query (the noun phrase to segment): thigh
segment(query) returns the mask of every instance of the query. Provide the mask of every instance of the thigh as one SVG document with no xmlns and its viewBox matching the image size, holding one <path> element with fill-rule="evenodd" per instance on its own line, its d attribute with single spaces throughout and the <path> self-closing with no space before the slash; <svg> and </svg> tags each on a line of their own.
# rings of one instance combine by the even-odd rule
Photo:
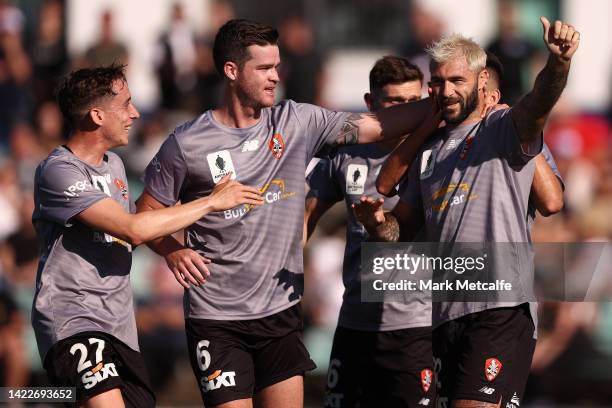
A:
<svg viewBox="0 0 612 408">
<path fill-rule="evenodd" d="M 299 304 L 288 309 L 271 316 L 249 322 L 249 329 L 252 336 L 252 352 L 255 375 L 255 393 L 265 388 L 284 381 L 296 376 L 301 376 L 316 367 L 309 354 L 303 342 L 302 335 L 302 321 L 301 308 Z"/>
<path fill-rule="evenodd" d="M 234 401 L 252 398 L 255 381 L 252 357 L 243 339 L 232 329 L 232 325 L 241 325 L 241 322 L 200 320 L 201 319 L 186 319 L 186 328 L 189 358 L 204 404 L 211 407 Z"/>
</svg>

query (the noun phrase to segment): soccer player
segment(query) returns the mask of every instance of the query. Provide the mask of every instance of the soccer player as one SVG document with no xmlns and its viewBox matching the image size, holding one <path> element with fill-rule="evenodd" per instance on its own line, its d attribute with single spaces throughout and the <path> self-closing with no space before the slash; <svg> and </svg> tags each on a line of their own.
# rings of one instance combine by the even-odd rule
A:
<svg viewBox="0 0 612 408">
<path fill-rule="evenodd" d="M 571 25 L 558 21 L 552 25 L 542 16 L 543 38 L 550 52 L 547 63 L 536 79 L 533 89 L 512 108 L 494 112 L 481 121 L 480 109 L 485 101 L 483 89 L 487 83 L 486 53 L 473 41 L 457 35 L 445 37 L 430 48 L 432 77 L 430 86 L 441 109 L 446 126 L 425 143 L 411 167 L 399 203 L 391 213 L 373 217 L 366 226 L 370 234 L 381 240 L 397 240 L 402 224 L 402 233 L 409 238 L 422 224 L 428 242 L 530 242 L 528 203 L 535 170 L 533 158 L 543 150 L 542 129 L 550 112 L 565 87 L 572 57 L 578 47 L 580 35 Z M 438 402 L 441 406 L 486 408 L 519 406 L 528 375 L 535 342 L 537 315 L 533 304 L 518 299 L 514 302 L 459 302 L 445 301 L 435 305 L 433 319 L 434 354 L 439 375 L 440 393 Z M 371 199 L 364 199 L 364 207 L 374 208 L 379 204 Z M 521 271 L 506 263 L 506 268 L 516 274 Z"/>
<path fill-rule="evenodd" d="M 415 407 L 428 401 L 433 405 L 435 386 L 433 382 L 433 359 L 431 347 L 431 306 L 428 299 L 419 299 L 409 303 L 362 303 L 361 298 L 360 264 L 361 260 L 361 243 L 369 239 L 364 228 L 356 219 L 351 208 L 363 194 L 370 196 L 376 194 L 374 183 L 381 165 L 399 141 L 392 140 L 381 143 L 340 147 L 330 160 L 321 159 L 307 178 L 310 189 L 306 199 L 305 224 L 309 237 L 321 216 L 338 201 L 344 200 L 348 211 L 348 220 L 343 268 L 344 295 L 330 357 L 325 407 L 335 408 L 348 407 Z M 420 69 L 402 57 L 386 56 L 376 62 L 369 75 L 370 91 L 363 96 L 368 109 L 373 112 L 395 104 L 420 100 L 423 76 Z M 397 196 L 385 200 L 384 207 L 390 211 L 398 200 Z M 438 126 L 437 120 L 431 128 L 429 134 Z"/>
<path fill-rule="evenodd" d="M 165 257 L 177 280 L 186 287 L 185 310 L 188 347 L 194 373 L 206 406 L 251 407 L 255 396 L 257 405 L 265 407 L 301 407 L 303 403 L 303 374 L 314 366 L 302 342 L 302 316 L 299 302 L 303 291 L 302 236 L 305 192 L 304 179 L 306 165 L 314 155 L 323 156 L 341 144 L 377 142 L 384 137 L 399 137 L 413 131 L 431 109 L 430 100 L 385 108 L 375 113 L 353 114 L 331 111 L 315 106 L 286 100 L 274 105 L 280 61 L 276 29 L 247 20 L 231 20 L 221 27 L 215 38 L 213 53 L 216 69 L 224 79 L 224 101 L 217 109 L 207 111 L 195 119 L 177 128 L 167 139 L 145 173 L 146 188 L 139 202 L 139 211 L 161 208 L 179 201 L 188 202 L 211 191 L 220 178 L 231 171 L 232 177 L 260 188 L 266 202 L 261 208 L 241 206 L 201 220 L 186 229 L 184 247 L 171 237 L 153 242 L 152 248 Z M 205 285 L 189 286 L 202 281 L 202 275 L 194 261 L 201 256 L 212 259 L 211 277 Z"/>
<path fill-rule="evenodd" d="M 155 401 L 139 351 L 129 278 L 132 246 L 176 231 L 215 211 L 225 210 L 239 204 L 260 205 L 263 201 L 257 189 L 243 186 L 227 177 L 207 197 L 173 208 L 133 215 L 124 167 L 118 156 L 108 150 L 128 143 L 128 134 L 133 122 L 140 116 L 132 102 L 122 65 L 78 70 L 69 75 L 58 88 L 58 101 L 63 114 L 73 130 L 66 144 L 55 149 L 37 168 L 35 178 L 35 206 L 33 220 L 41 246 L 32 319 L 40 354 L 52 386 L 76 387 L 76 403 L 89 407 L 153 407 Z"/>
</svg>

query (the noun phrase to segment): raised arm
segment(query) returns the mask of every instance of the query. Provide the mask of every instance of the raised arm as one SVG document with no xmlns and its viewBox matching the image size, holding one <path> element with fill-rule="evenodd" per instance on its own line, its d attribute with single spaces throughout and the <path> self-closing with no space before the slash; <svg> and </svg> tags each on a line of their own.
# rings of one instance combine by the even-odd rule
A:
<svg viewBox="0 0 612 408">
<path fill-rule="evenodd" d="M 519 137 L 522 143 L 529 143 L 535 140 L 541 133 L 548 116 L 553 107 L 559 98 L 566 84 L 570 68 L 571 59 L 578 47 L 580 38 L 580 34 L 569 24 L 557 21 L 551 26 L 550 22 L 544 17 L 540 17 L 543 27 L 543 39 L 550 52 L 546 65 L 537 76 L 533 89 L 516 104 L 512 111 L 512 117 L 517 129 Z"/>
<path fill-rule="evenodd" d="M 427 116 L 431 109 L 431 102 L 427 98 L 419 101 L 396 105 L 379 110 L 375 113 L 352 113 L 347 116 L 338 136 L 336 140 L 337 145 L 378 142 L 387 139 L 397 138 L 410 133 L 414 131 Z"/>
</svg>

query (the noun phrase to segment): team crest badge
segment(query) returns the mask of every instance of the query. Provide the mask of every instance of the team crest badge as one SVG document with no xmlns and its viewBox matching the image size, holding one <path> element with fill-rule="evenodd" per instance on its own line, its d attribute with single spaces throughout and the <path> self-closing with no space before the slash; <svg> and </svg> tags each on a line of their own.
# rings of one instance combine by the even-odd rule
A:
<svg viewBox="0 0 612 408">
<path fill-rule="evenodd" d="M 431 385 L 433 380 L 433 373 L 431 369 L 423 369 L 421 372 L 421 384 L 423 389 L 426 394 L 430 388 Z"/>
<path fill-rule="evenodd" d="M 128 189 L 124 182 L 121 180 L 117 178 L 113 181 L 114 184 L 121 192 L 122 197 L 126 200 L 128 199 Z"/>
<path fill-rule="evenodd" d="M 285 144 L 281 134 L 278 133 L 273 135 L 269 142 L 268 146 L 274 157 L 274 158 L 279 159 L 281 158 L 284 152 L 285 148 Z"/>
<path fill-rule="evenodd" d="M 488 381 L 492 381 L 497 377 L 500 372 L 502 368 L 502 364 L 498 359 L 494 358 L 490 358 L 486 360 L 485 365 L 485 374 L 486 378 Z"/>
</svg>

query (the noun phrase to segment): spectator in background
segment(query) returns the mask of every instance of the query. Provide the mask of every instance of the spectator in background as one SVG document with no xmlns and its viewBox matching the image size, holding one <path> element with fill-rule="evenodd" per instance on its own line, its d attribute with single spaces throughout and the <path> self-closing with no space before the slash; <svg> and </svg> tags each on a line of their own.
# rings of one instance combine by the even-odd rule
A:
<svg viewBox="0 0 612 408">
<path fill-rule="evenodd" d="M 0 106 L 0 153 L 8 148 L 8 135 L 15 121 L 29 119 L 32 102 L 27 90 L 31 76 L 32 70 L 30 59 L 23 47 L 22 40 L 22 31 L 24 20 L 22 12 L 7 0 L 0 0 L 0 98 L 3 102 Z"/>
<path fill-rule="evenodd" d="M 63 14 L 64 12 L 63 3 L 58 0 L 44 0 L 41 5 L 34 40 L 30 46 L 34 72 L 33 82 L 35 102 L 38 104 L 46 101 L 53 100 L 53 91 L 57 83 L 57 79 L 63 74 L 69 63 L 64 34 L 65 26 Z"/>
<path fill-rule="evenodd" d="M 422 90 L 422 95 L 427 95 L 427 85 L 430 79 L 430 75 L 429 66 L 430 58 L 424 51 L 426 47 L 440 39 L 444 30 L 444 23 L 439 17 L 422 6 L 415 3 L 410 9 L 409 19 L 407 27 L 410 31 L 410 36 L 405 45 L 400 48 L 399 54 L 405 57 L 411 62 L 417 66 L 424 75 Z"/>
<path fill-rule="evenodd" d="M 223 91 L 223 82 L 221 76 L 216 72 L 213 59 L 212 48 L 215 34 L 221 26 L 234 17 L 234 11 L 229 1 L 223 0 L 215 0 L 210 2 L 210 7 L 209 14 L 210 18 L 208 27 L 205 34 L 196 40 L 196 61 L 195 66 L 197 82 L 196 83 L 196 94 L 198 98 L 199 111 L 213 109 L 221 103 Z"/>
<path fill-rule="evenodd" d="M 536 52 L 536 48 L 520 33 L 519 26 L 519 12 L 517 8 L 517 3 L 513 0 L 498 0 L 498 24 L 499 30 L 498 35 L 486 49 L 497 55 L 504 67 L 504 81 L 501 88 L 502 102 L 512 105 L 516 103 L 520 97 L 527 91 L 526 71 L 529 67 L 532 58 Z"/>
<path fill-rule="evenodd" d="M 185 109 L 189 104 L 190 97 L 193 93 L 196 81 L 195 67 L 196 61 L 195 34 L 186 19 L 182 4 L 177 2 L 172 5 L 171 19 L 168 30 L 163 34 L 158 44 L 156 68 L 161 94 L 161 107 L 167 109 Z M 198 106 L 193 110 L 199 110 Z"/>
<path fill-rule="evenodd" d="M 100 23 L 100 36 L 97 42 L 86 51 L 84 64 L 88 66 L 106 66 L 114 63 L 124 65 L 128 65 L 128 49 L 123 43 L 115 39 L 113 23 L 113 14 L 111 10 L 107 9 L 101 14 Z"/>
<path fill-rule="evenodd" d="M 315 47 L 313 30 L 309 23 L 299 16 L 292 16 L 284 21 L 279 30 L 282 40 L 280 45 L 282 59 L 281 74 L 284 86 L 285 98 L 293 100 L 297 102 L 321 105 L 321 92 L 324 81 L 322 69 L 323 59 Z"/>
<path fill-rule="evenodd" d="M 28 377 L 28 369 L 25 352 L 22 342 L 22 338 L 24 326 L 24 319 L 11 296 L 4 288 L 0 288 L 0 386 L 5 387 L 22 387 L 27 385 Z"/>
</svg>

